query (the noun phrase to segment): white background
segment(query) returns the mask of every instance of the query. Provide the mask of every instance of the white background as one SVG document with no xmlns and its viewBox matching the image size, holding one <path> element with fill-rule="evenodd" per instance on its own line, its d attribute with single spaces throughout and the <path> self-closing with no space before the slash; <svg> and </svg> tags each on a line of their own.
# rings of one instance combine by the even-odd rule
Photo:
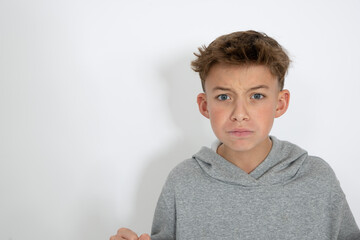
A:
<svg viewBox="0 0 360 240">
<path fill-rule="evenodd" d="M 308 150 L 310 154 L 321 156 L 332 166 L 340 181 L 356 220 L 360 224 L 360 161 L 359 152 L 360 118 L 359 114 L 360 64 L 360 1 L 266 1 L 165 1 L 67 0 L 63 1 L 47 0 L 0 0 L 0 240 L 37 239 L 107 239 L 121 226 L 129 227 L 139 233 L 149 232 L 156 201 L 168 172 L 180 161 L 191 156 L 203 145 L 209 145 L 214 139 L 209 123 L 197 111 L 196 94 L 201 91 L 199 78 L 190 68 L 190 61 L 194 59 L 193 53 L 201 45 L 210 43 L 215 37 L 235 31 L 253 29 L 264 32 L 278 40 L 289 52 L 293 61 L 285 85 L 292 93 L 290 108 L 282 118 L 276 120 L 272 133 L 279 138 L 292 141 Z"/>
</svg>

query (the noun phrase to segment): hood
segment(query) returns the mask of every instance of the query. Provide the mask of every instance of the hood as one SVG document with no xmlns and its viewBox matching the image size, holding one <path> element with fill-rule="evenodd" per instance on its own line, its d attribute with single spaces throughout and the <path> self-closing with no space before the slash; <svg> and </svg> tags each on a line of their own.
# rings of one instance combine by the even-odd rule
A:
<svg viewBox="0 0 360 240">
<path fill-rule="evenodd" d="M 239 185 L 247 187 L 253 187 L 266 186 L 280 184 L 284 184 L 292 180 L 296 175 L 307 158 L 308 155 L 306 151 L 295 145 L 289 142 L 279 140 L 271 135 L 272 145 L 271 150 L 265 160 L 255 169 L 249 174 L 225 159 L 209 148 L 204 147 L 192 157 L 197 161 L 204 172 L 213 178 L 227 183 Z"/>
</svg>

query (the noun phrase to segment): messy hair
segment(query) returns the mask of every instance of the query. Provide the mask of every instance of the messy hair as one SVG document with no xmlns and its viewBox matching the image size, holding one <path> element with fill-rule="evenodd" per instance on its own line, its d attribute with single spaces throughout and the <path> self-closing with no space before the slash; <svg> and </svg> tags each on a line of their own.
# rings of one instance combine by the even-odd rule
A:
<svg viewBox="0 0 360 240">
<path fill-rule="evenodd" d="M 280 89 L 282 90 L 284 86 L 284 79 L 288 69 L 290 61 L 286 51 L 277 41 L 263 33 L 250 30 L 248 31 L 240 31 L 221 36 L 214 40 L 208 47 L 204 46 L 198 48 L 199 53 L 193 53 L 197 58 L 191 62 L 192 69 L 199 73 L 202 85 L 204 91 L 205 80 L 211 68 L 214 64 L 221 63 L 225 64 L 246 66 L 249 65 L 262 65 L 267 66 L 272 74 L 278 78 Z"/>
</svg>

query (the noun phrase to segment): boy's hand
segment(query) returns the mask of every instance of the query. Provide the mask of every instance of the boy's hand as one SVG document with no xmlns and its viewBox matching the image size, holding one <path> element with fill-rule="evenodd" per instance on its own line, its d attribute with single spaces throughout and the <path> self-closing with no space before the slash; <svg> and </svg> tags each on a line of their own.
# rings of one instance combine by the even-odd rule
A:
<svg viewBox="0 0 360 240">
<path fill-rule="evenodd" d="M 125 228 L 120 228 L 117 232 L 117 234 L 113 236 L 110 237 L 110 240 L 151 240 L 150 236 L 147 234 L 142 234 L 139 238 L 136 233 L 129 229 Z"/>
</svg>

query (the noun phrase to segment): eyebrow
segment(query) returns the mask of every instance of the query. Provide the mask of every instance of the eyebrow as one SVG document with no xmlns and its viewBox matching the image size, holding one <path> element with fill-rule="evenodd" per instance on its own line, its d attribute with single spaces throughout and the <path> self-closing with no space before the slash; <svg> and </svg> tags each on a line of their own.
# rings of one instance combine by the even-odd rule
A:
<svg viewBox="0 0 360 240">
<path fill-rule="evenodd" d="M 254 87 L 253 87 L 247 90 L 248 92 L 251 91 L 252 91 L 264 88 L 265 89 L 269 89 L 269 86 L 265 85 L 259 85 Z"/>
<path fill-rule="evenodd" d="M 229 88 L 226 88 L 218 86 L 216 88 L 215 86 L 212 90 L 213 92 L 218 90 L 223 91 L 233 91 Z"/>
<path fill-rule="evenodd" d="M 256 90 L 264 88 L 262 89 L 269 89 L 269 86 L 265 85 L 259 85 L 257 86 L 251 87 L 251 88 L 247 90 L 247 92 Z M 218 86 L 216 88 L 215 86 L 212 90 L 213 92 L 218 90 L 223 91 L 229 91 L 233 92 L 233 90 L 232 89 Z"/>
</svg>

